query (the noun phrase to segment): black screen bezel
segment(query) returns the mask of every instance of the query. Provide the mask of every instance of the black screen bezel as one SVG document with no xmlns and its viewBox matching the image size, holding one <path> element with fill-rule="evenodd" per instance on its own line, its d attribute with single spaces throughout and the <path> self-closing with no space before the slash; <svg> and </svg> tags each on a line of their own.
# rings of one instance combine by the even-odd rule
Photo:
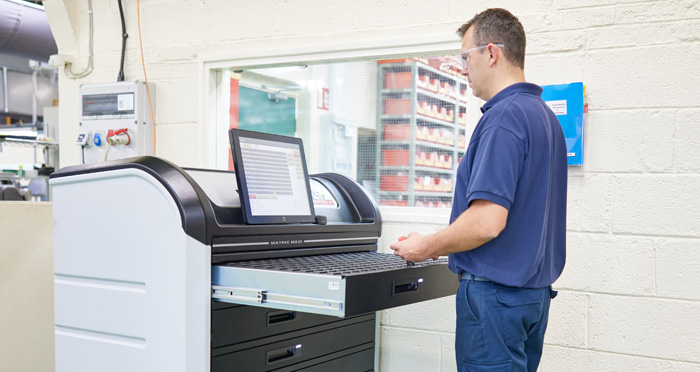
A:
<svg viewBox="0 0 700 372">
<path fill-rule="evenodd" d="M 235 168 L 235 174 L 244 222 L 247 224 L 281 224 L 304 223 L 314 223 L 316 217 L 313 202 L 302 140 L 299 138 L 270 134 L 239 129 L 230 129 L 229 134 L 233 164 Z M 310 214 L 290 216 L 282 215 L 274 215 L 256 216 L 252 215 L 251 207 L 245 175 L 245 168 L 243 164 L 240 143 L 241 137 L 291 144 L 299 146 L 301 156 Z"/>
</svg>

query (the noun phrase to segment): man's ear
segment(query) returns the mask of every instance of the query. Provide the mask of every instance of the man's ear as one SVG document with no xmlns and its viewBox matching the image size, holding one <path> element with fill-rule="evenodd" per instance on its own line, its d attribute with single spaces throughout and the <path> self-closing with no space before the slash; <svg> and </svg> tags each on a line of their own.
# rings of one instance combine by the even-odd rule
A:
<svg viewBox="0 0 700 372">
<path fill-rule="evenodd" d="M 490 62 L 490 67 L 493 67 L 496 63 L 501 57 L 501 53 L 500 49 L 492 44 L 488 44 L 490 45 L 486 48 L 490 56 L 489 64 Z"/>
</svg>

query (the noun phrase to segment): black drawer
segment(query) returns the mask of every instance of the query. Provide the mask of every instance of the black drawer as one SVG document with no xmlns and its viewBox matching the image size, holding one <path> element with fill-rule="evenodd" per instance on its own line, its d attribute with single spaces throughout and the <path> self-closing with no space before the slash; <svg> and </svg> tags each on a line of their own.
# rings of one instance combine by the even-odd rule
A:
<svg viewBox="0 0 700 372">
<path fill-rule="evenodd" d="M 211 369 L 215 372 L 234 371 L 273 371 L 326 356 L 332 357 L 340 351 L 354 348 L 363 347 L 367 349 L 373 349 L 374 345 L 375 321 L 373 317 L 368 320 L 358 322 L 359 319 L 349 319 L 341 321 L 335 327 L 321 326 L 308 329 L 305 334 L 294 337 L 282 339 L 283 336 L 271 337 L 279 341 L 264 344 L 265 339 L 236 345 L 233 347 L 216 350 L 220 352 L 224 349 L 229 349 L 233 352 L 212 357 Z M 294 332 L 284 336 L 292 336 L 300 332 Z M 332 363 L 332 360 L 318 362 Z M 313 366 L 302 367 L 298 368 L 309 368 Z"/>
<path fill-rule="evenodd" d="M 233 306 L 225 307 L 218 303 L 212 303 L 212 324 L 211 328 L 212 348 L 217 348 L 275 335 L 339 321 L 337 317 L 292 311 L 271 309 L 247 306 Z"/>
<path fill-rule="evenodd" d="M 349 317 L 456 294 L 459 283 L 455 274 L 448 269 L 448 259 L 431 260 L 410 265 L 402 259 L 393 255 L 373 252 L 359 252 L 315 256 L 295 257 L 226 263 L 212 266 L 212 300 L 284 310 L 297 311 L 342 317 Z"/>
<path fill-rule="evenodd" d="M 370 372 L 374 371 L 374 348 L 369 348 L 357 347 L 336 353 L 304 362 L 280 369 L 274 370 L 274 372 Z"/>
</svg>

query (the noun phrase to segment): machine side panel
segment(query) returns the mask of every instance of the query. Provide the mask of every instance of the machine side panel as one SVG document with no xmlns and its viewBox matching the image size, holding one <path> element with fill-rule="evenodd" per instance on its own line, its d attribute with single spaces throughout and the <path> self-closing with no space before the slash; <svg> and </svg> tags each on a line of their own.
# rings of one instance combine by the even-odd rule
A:
<svg viewBox="0 0 700 372">
<path fill-rule="evenodd" d="M 211 248 L 186 235 L 182 228 L 179 210 L 171 195 L 160 182 L 144 171 L 132 168 L 67 176 L 52 180 L 54 195 L 54 267 L 56 346 L 56 371 L 146 371 L 163 370 L 174 371 L 209 370 L 209 306 L 211 273 L 209 264 Z"/>
<path fill-rule="evenodd" d="M 91 333 L 96 337 L 118 335 L 134 344 L 145 344 L 145 335 L 142 331 L 147 328 L 146 319 L 140 315 L 147 312 L 147 297 L 145 284 L 128 284 L 105 280 L 66 277 L 55 273 L 54 286 L 55 299 L 54 304 L 57 309 L 71 309 L 71 311 L 62 311 L 56 316 L 57 324 L 60 316 L 60 325 L 56 328 L 63 333 L 68 333 L 72 330 L 80 330 L 84 336 Z M 119 316 L 113 316 L 108 319 L 104 315 L 113 313 L 115 308 L 120 312 Z M 82 309 L 89 308 L 89 312 L 81 311 L 76 309 Z"/>
<path fill-rule="evenodd" d="M 65 332 L 57 328 L 55 337 L 56 367 L 55 371 L 92 371 L 111 372 L 134 371 L 146 371 L 142 367 L 148 363 L 148 353 L 143 343 L 131 343 L 121 338 L 104 335 L 99 336 L 73 330 L 69 332 Z"/>
</svg>

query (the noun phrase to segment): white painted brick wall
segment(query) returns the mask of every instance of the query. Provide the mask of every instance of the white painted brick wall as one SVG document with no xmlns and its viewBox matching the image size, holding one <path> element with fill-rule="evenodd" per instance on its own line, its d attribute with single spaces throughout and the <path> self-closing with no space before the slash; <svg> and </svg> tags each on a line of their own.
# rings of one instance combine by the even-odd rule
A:
<svg viewBox="0 0 700 372">
<path fill-rule="evenodd" d="M 157 154 L 184 166 L 196 166 L 200 148 L 197 109 L 199 95 L 197 55 L 241 49 L 303 47 L 320 43 L 374 40 L 400 35 L 408 37 L 438 32 L 453 34 L 457 26 L 487 7 L 504 6 L 520 17 L 528 34 L 527 78 L 539 85 L 583 81 L 587 87 L 590 111 L 586 118 L 585 166 L 570 170 L 567 221 L 569 249 L 567 268 L 555 286 L 561 292 L 553 302 L 541 371 L 661 371 L 700 372 L 700 172 L 700 3 L 696 0 L 580 0 L 425 1 L 373 0 L 345 1 L 287 0 L 232 2 L 225 0 L 178 1 L 152 0 L 141 3 L 143 45 L 150 80 L 157 84 Z M 386 311 L 381 314 L 380 371 L 454 371 L 454 299 L 448 298 Z M 60 74 L 61 164 L 76 164 L 79 156 L 72 142 L 77 134 L 77 85 L 115 80 L 121 44 L 117 3 L 97 1 L 95 7 L 95 71 L 87 78 L 73 81 Z M 381 251 L 388 251 L 389 242 L 410 231 L 432 232 L 445 226 L 449 214 L 423 211 L 416 216 L 386 208 Z M 125 8 L 129 36 L 125 69 L 128 80 L 142 78 L 135 5 L 127 2 Z M 87 25 L 84 1 L 65 1 L 83 56 L 86 60 Z"/>
<path fill-rule="evenodd" d="M 673 148 L 674 143 L 675 111 L 671 110 L 643 110 L 633 109 L 631 110 L 592 112 L 588 117 L 588 136 L 586 140 L 590 150 L 586 155 L 586 161 L 587 169 L 594 172 L 672 172 L 674 151 L 667 151 Z"/>
<path fill-rule="evenodd" d="M 639 175 L 625 175 L 616 178 L 613 212 L 613 233 L 666 235 L 696 237 L 700 236 L 700 198 L 697 193 L 700 189 L 700 175 L 658 175 L 643 174 Z"/>
<path fill-rule="evenodd" d="M 700 174 L 700 145 L 700 110 L 696 109 L 682 109 L 677 111 L 676 122 L 677 125 L 675 133 L 676 142 L 673 150 L 676 168 L 676 172 L 681 173 Z"/>
<path fill-rule="evenodd" d="M 567 207 L 575 210 L 578 208 L 580 223 L 579 230 L 590 232 L 609 232 L 611 227 L 612 215 L 613 191 L 614 181 L 612 176 L 608 174 L 586 174 L 586 177 L 569 177 L 569 184 L 573 186 L 569 189 L 580 194 L 577 196 L 579 204 L 577 206 L 575 199 L 569 197 Z"/>
<path fill-rule="evenodd" d="M 700 304 L 696 301 L 675 300 L 658 298 L 600 295 L 592 295 L 590 304 L 589 349 L 633 355 L 639 355 L 674 360 L 682 360 L 696 363 L 700 362 L 700 349 L 697 345 L 698 331 L 700 327 Z"/>
<path fill-rule="evenodd" d="M 588 347 L 588 330 L 589 318 L 588 309 L 590 306 L 590 295 L 563 290 L 559 287 L 559 292 L 557 296 L 550 304 L 550 316 L 548 328 L 545 339 L 545 343 L 550 344 L 578 349 L 584 349 Z"/>
<path fill-rule="evenodd" d="M 700 254 L 697 253 L 700 249 L 700 243 L 694 239 L 665 238 L 658 241 L 656 250 L 655 275 L 656 294 L 661 297 L 665 298 L 669 298 L 693 300 L 700 300 L 700 269 Z"/>
<path fill-rule="evenodd" d="M 594 351 L 588 349 L 568 348 L 558 346 L 546 345 L 544 353 L 549 357 L 543 359 L 539 371 L 542 372 L 580 372 L 603 371 L 616 371 L 621 372 L 632 371 L 665 372 L 699 372 L 700 368 L 697 364 L 677 361 L 652 358 L 643 358 L 631 355 Z"/>
<path fill-rule="evenodd" d="M 403 328 L 396 328 L 383 326 L 381 330 L 382 345 L 379 371 L 431 371 L 442 372 L 453 371 L 455 363 L 454 350 L 454 334 Z"/>
<path fill-rule="evenodd" d="M 567 237 L 567 265 L 564 272 L 555 285 L 559 288 L 590 292 L 611 293 L 625 295 L 648 295 L 653 293 L 654 287 L 654 241 L 646 237 L 617 237 L 604 234 L 584 234 L 570 232 Z"/>
</svg>

